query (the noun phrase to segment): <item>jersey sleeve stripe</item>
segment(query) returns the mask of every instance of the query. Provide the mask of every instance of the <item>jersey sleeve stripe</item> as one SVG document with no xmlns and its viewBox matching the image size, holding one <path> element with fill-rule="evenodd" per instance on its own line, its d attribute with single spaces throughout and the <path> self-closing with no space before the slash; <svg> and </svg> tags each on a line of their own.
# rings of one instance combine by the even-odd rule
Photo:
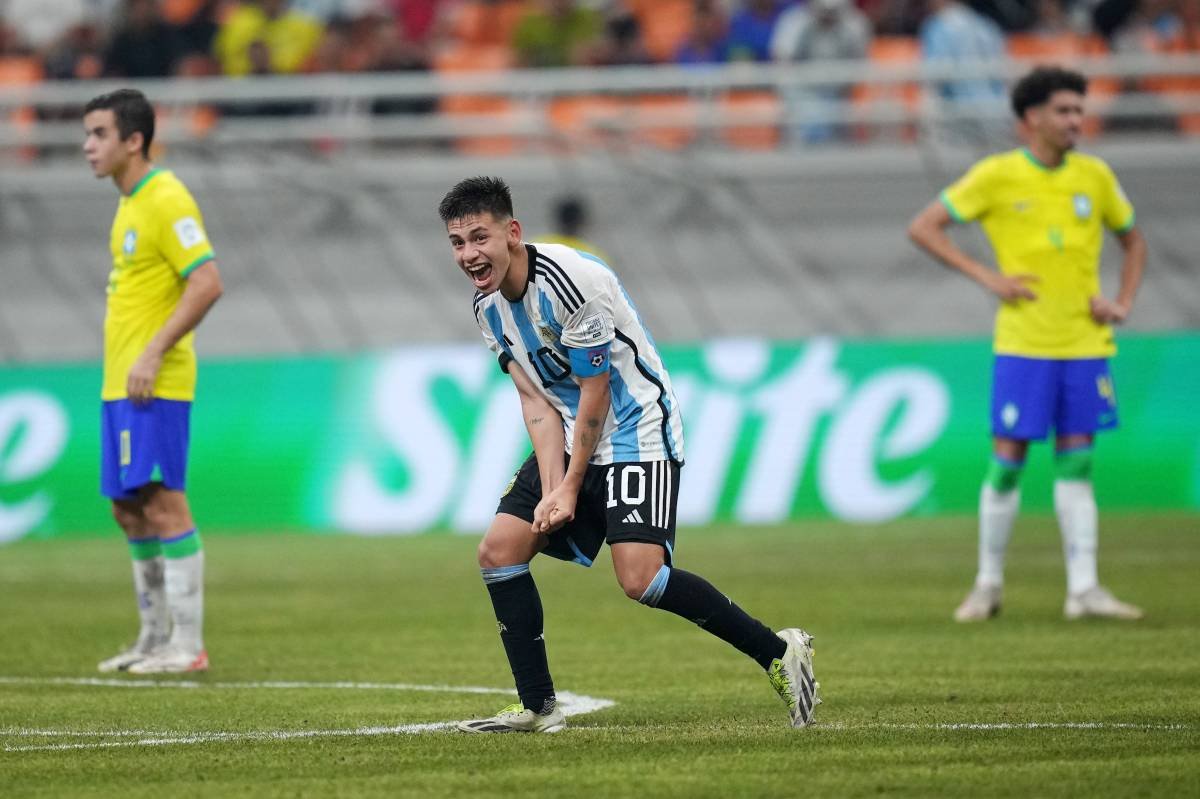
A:
<svg viewBox="0 0 1200 799">
<path fill-rule="evenodd" d="M 1115 233 L 1122 234 L 1129 232 L 1134 227 L 1136 214 L 1131 211 L 1127 222 L 1119 227 L 1113 229 Z"/>
<path fill-rule="evenodd" d="M 665 400 L 665 388 L 661 381 L 647 370 L 641 358 L 635 342 L 618 329 L 614 331 L 616 338 L 629 347 L 633 354 L 636 367 L 638 371 L 643 377 L 657 388 L 658 394 L 656 401 L 661 413 L 661 424 L 664 447 L 671 456 L 673 460 L 678 461 L 669 433 L 670 413 Z"/>
<path fill-rule="evenodd" d="M 576 301 L 577 305 L 582 306 L 585 302 L 584 297 L 567 273 L 561 266 L 543 254 L 538 252 L 537 260 L 549 270 L 554 272 L 560 277 L 564 284 L 573 295 Z"/>
<path fill-rule="evenodd" d="M 187 278 L 195 269 L 204 264 L 215 259 L 215 254 L 210 251 L 198 258 L 186 267 L 180 272 L 181 277 Z"/>
<path fill-rule="evenodd" d="M 554 293 L 567 310 L 572 313 L 579 309 L 579 305 L 565 288 L 556 276 L 545 269 L 539 264 L 535 269 L 535 273 L 544 277 L 546 284 Z"/>
<path fill-rule="evenodd" d="M 964 218 L 953 205 L 944 191 L 938 196 L 943 205 L 947 210 L 954 221 L 961 224 L 967 222 Z"/>
</svg>

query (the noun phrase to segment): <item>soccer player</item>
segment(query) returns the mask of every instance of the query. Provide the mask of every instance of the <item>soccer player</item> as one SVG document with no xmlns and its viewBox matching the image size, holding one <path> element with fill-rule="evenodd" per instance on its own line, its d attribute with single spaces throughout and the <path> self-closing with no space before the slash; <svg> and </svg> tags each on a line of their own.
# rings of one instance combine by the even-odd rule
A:
<svg viewBox="0 0 1200 799">
<path fill-rule="evenodd" d="M 788 706 L 793 727 L 810 725 L 817 699 L 809 634 L 793 627 L 775 634 L 700 577 L 675 566 L 673 555 L 683 437 L 679 408 L 659 352 L 616 275 L 597 256 L 562 245 L 523 242 L 508 186 L 499 178 L 477 177 L 459 182 L 442 200 L 439 209 L 457 265 L 475 287 L 474 312 L 483 337 L 516 387 L 533 450 L 499 501 L 497 513 L 478 549 L 478 560 L 521 700 L 492 717 L 460 723 L 459 730 L 478 733 L 555 732 L 564 726 L 547 663 L 541 602 L 529 565 L 539 552 L 590 567 L 604 542 L 609 544 L 617 579 L 628 598 L 685 617 L 757 661 Z"/>
<path fill-rule="evenodd" d="M 1097 572 L 1098 513 L 1091 480 L 1094 434 L 1117 425 L 1117 402 L 1107 359 L 1115 353 L 1111 325 L 1123 322 L 1129 314 L 1143 274 L 1147 245 L 1134 223 L 1134 211 L 1109 166 L 1096 157 L 1075 151 L 1084 111 L 1085 77 L 1056 67 L 1038 67 L 1020 80 L 1012 91 L 1011 104 L 1029 146 L 984 158 L 915 217 L 908 230 L 913 241 L 940 261 L 970 277 L 1000 299 L 995 325 L 991 418 L 994 450 L 980 497 L 978 570 L 974 586 L 953 616 L 962 623 L 992 618 L 1001 607 L 1004 558 L 1011 527 L 1019 506 L 1019 482 L 1030 441 L 1044 439 L 1053 428 L 1055 439 L 1054 502 L 1063 540 L 1067 576 L 1066 619 L 1094 616 L 1138 620 L 1141 609 L 1120 601 L 1099 584 Z M 945 233 L 950 223 L 980 221 L 995 253 L 998 272 L 967 255 Z M 1100 293 L 1099 266 L 1104 227 L 1114 232 L 1124 254 L 1117 298 L 1111 301 Z"/>
<path fill-rule="evenodd" d="M 102 391 L 101 492 L 111 499 L 113 515 L 128 539 L 141 627 L 133 646 L 99 664 L 99 670 L 144 674 L 204 671 L 209 666 L 202 636 L 204 555 L 184 491 L 189 431 L 189 415 L 196 379 L 193 331 L 222 292 L 222 282 L 198 207 L 184 185 L 172 173 L 156 168 L 148 158 L 155 127 L 154 110 L 141 92 L 125 89 L 96 97 L 85 106 L 83 153 L 97 178 L 111 177 L 121 196 L 109 239 L 113 263 L 107 290 Z"/>
</svg>

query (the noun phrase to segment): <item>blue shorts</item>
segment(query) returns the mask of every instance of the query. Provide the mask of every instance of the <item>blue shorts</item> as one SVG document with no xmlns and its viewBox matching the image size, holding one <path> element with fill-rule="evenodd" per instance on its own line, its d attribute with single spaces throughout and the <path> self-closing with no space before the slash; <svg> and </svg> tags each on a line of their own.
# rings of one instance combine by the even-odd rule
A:
<svg viewBox="0 0 1200 799">
<path fill-rule="evenodd" d="M 155 398 L 147 404 L 136 405 L 127 399 L 102 402 L 101 445 L 101 494 L 114 499 L 133 499 L 141 487 L 152 482 L 160 482 L 170 489 L 183 491 L 185 486 L 189 433 L 190 402 Z"/>
<path fill-rule="evenodd" d="M 994 436 L 1020 440 L 1039 440 L 1048 436 L 1051 427 L 1058 436 L 1084 434 L 1115 428 L 1118 424 L 1116 395 L 1107 359 L 1047 359 L 997 355 L 994 360 L 992 402 L 992 430 Z"/>
</svg>

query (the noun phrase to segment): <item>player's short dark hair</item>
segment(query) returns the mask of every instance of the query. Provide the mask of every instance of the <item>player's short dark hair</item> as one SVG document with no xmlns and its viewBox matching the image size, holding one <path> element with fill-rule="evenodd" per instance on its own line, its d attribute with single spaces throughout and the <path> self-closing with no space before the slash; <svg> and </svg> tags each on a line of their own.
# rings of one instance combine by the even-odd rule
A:
<svg viewBox="0 0 1200 799">
<path fill-rule="evenodd" d="M 1045 104 L 1055 92 L 1067 90 L 1085 95 L 1087 88 L 1087 79 L 1080 73 L 1055 66 L 1038 66 L 1020 80 L 1013 89 L 1011 96 L 1012 109 L 1018 119 L 1023 119 L 1026 110 Z"/>
<path fill-rule="evenodd" d="M 84 109 L 84 114 L 99 110 L 109 110 L 113 111 L 116 126 L 121 140 L 126 140 L 137 131 L 143 135 L 142 155 L 148 158 L 155 131 L 155 118 L 154 109 L 143 93 L 135 89 L 120 89 L 115 91 L 97 96 L 88 102 Z"/>
<path fill-rule="evenodd" d="M 455 185 L 445 196 L 439 204 L 438 211 L 443 222 L 447 224 L 451 221 L 469 216 L 488 212 L 498 219 L 507 219 L 513 217 L 513 205 L 510 188 L 502 178 L 478 176 L 466 179 Z"/>
</svg>

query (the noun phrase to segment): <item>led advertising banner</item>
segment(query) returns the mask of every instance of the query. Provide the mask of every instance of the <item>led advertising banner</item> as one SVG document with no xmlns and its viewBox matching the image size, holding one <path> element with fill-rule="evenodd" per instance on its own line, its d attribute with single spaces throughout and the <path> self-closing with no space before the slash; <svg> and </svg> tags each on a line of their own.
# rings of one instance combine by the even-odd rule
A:
<svg viewBox="0 0 1200 799">
<path fill-rule="evenodd" d="M 297 530 L 375 535 L 484 529 L 500 494 L 529 448 L 514 388 L 482 344 L 412 348 L 352 356 L 201 361 L 198 396 L 192 414 L 188 492 L 196 518 L 206 531 L 268 532 Z M 872 524 L 907 515 L 973 513 L 989 453 L 990 354 L 987 341 L 856 341 L 822 338 L 799 342 L 724 340 L 662 348 L 684 416 L 686 465 L 682 472 L 678 517 L 681 526 L 722 522 L 751 525 L 818 517 Z M 106 501 L 98 492 L 100 371 L 97 364 L 0 367 L 0 541 L 65 535 L 116 534 Z M 1095 479 L 1101 509 L 1200 509 L 1200 335 L 1126 337 L 1113 364 L 1121 425 L 1098 440 Z M 1051 447 L 1034 446 L 1023 482 L 1023 508 L 1051 508 Z"/>
</svg>

